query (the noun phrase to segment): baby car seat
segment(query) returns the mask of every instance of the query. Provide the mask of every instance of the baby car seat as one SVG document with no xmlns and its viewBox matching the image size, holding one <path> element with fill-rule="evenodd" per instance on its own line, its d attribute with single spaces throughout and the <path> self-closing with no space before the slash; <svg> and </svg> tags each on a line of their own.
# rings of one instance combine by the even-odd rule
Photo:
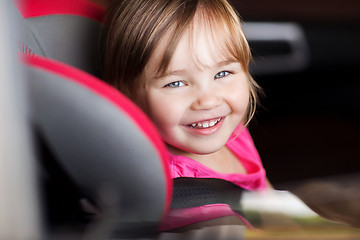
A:
<svg viewBox="0 0 360 240">
<path fill-rule="evenodd" d="M 102 236 L 136 236 L 140 233 L 154 233 L 169 204 L 171 196 L 171 182 L 168 173 L 165 148 L 153 125 L 139 109 L 120 93 L 105 83 L 79 70 L 62 63 L 40 57 L 24 56 L 26 75 L 24 82 L 27 86 L 29 118 L 37 148 L 38 158 L 43 186 L 46 209 L 46 219 L 51 229 L 64 227 L 82 231 L 92 223 L 94 218 L 100 218 L 101 227 L 96 228 Z M 87 211 L 87 206 L 97 209 Z"/>
<path fill-rule="evenodd" d="M 166 159 L 167 154 L 159 135 L 145 115 L 131 102 L 121 94 L 92 75 L 99 76 L 97 50 L 101 35 L 101 20 L 104 10 L 84 0 L 49 1 L 21 0 L 17 5 L 22 34 L 19 41 L 19 49 L 26 54 L 25 61 L 27 76 L 24 83 L 29 85 L 29 116 L 38 149 L 45 198 L 48 226 L 53 232 L 54 228 L 62 230 L 70 228 L 94 238 L 98 236 L 135 237 L 149 236 L 157 230 L 175 232 L 186 225 L 203 222 L 206 227 L 208 219 L 241 213 L 238 205 L 242 190 L 225 181 L 218 179 L 174 179 L 175 189 L 171 204 L 172 214 L 158 227 L 159 222 L 166 213 L 170 203 L 173 182 L 169 178 Z M 227 212 L 215 213 L 187 211 L 200 208 L 204 205 L 221 203 L 232 207 Z M 100 216 L 101 222 L 94 227 L 90 228 L 95 221 Z M 91 76 L 78 69 L 86 70 Z M 162 235 L 172 239 L 172 235 Z M 96 55 L 88 56 L 89 52 Z"/>
<path fill-rule="evenodd" d="M 155 233 L 170 204 L 172 188 L 168 169 L 166 148 L 154 126 L 142 111 L 122 94 L 99 79 L 89 73 L 96 74 L 96 53 L 100 22 L 97 14 L 100 8 L 84 0 L 50 1 L 23 0 L 16 3 L 18 11 L 12 11 L 18 20 L 21 32 L 18 43 L 21 51 L 25 53 L 20 62 L 25 74 L 21 82 L 26 86 L 28 119 L 36 149 L 41 188 L 45 227 L 50 238 L 55 234 L 64 234 L 65 230 L 71 234 L 88 236 L 95 239 L 111 237 L 121 238 L 151 236 Z"/>
</svg>

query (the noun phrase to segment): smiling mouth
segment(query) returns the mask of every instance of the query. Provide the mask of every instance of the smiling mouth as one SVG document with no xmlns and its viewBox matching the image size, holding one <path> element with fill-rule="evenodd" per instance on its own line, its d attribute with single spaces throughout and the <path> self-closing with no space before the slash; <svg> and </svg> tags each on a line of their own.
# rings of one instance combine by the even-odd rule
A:
<svg viewBox="0 0 360 240">
<path fill-rule="evenodd" d="M 214 126 L 220 122 L 222 118 L 220 117 L 221 118 L 205 121 L 194 123 L 187 125 L 188 127 L 193 128 L 200 129 L 204 129 L 209 128 Z"/>
</svg>

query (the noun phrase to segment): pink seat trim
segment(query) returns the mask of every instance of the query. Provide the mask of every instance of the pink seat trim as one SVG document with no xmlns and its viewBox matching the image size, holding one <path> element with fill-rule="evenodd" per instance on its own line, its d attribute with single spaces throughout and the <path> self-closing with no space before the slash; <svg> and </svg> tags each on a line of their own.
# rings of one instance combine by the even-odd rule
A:
<svg viewBox="0 0 360 240">
<path fill-rule="evenodd" d="M 105 13 L 105 9 L 97 4 L 90 2 L 86 0 L 16 0 L 15 3 L 22 16 L 25 18 L 37 17 L 51 15 L 55 14 L 76 15 L 88 18 L 93 19 L 100 22 L 103 20 Z"/>
<path fill-rule="evenodd" d="M 239 218 L 245 226 L 249 228 L 249 229 L 253 229 L 253 226 L 241 215 L 235 212 L 231 209 L 229 205 L 221 203 L 211 204 L 188 208 L 171 209 L 166 219 L 162 222 L 160 226 L 159 231 L 166 231 L 182 227 L 201 222 L 203 222 L 214 219 L 229 216 L 235 216 Z"/>
</svg>

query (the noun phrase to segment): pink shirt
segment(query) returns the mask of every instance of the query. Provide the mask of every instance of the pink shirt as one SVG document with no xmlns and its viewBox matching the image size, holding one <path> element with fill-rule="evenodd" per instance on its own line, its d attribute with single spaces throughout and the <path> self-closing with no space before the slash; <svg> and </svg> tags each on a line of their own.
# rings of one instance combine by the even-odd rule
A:
<svg viewBox="0 0 360 240">
<path fill-rule="evenodd" d="M 236 136 L 229 139 L 226 145 L 237 157 L 238 159 L 243 165 L 247 171 L 247 174 L 226 174 L 217 172 L 194 160 L 184 156 L 169 154 L 171 176 L 172 178 L 183 177 L 208 178 L 217 178 L 229 181 L 247 190 L 260 190 L 266 188 L 266 174 L 257 151 L 255 147 L 252 139 L 247 129 L 242 126 L 240 133 Z M 239 126 L 233 133 L 237 132 L 241 126 Z"/>
<path fill-rule="evenodd" d="M 169 154 L 171 178 L 184 177 L 207 178 L 217 178 L 229 181 L 247 190 L 263 190 L 267 187 L 266 174 L 257 151 L 255 147 L 252 139 L 247 129 L 240 125 L 234 132 L 232 137 L 228 141 L 226 145 L 237 157 L 239 161 L 241 161 L 247 172 L 247 174 L 226 174 L 217 172 L 194 160 L 184 156 Z M 240 215 L 232 211 L 228 205 L 224 204 L 213 204 L 196 207 L 183 209 L 170 209 L 169 213 L 160 226 L 160 230 L 168 230 L 199 222 L 221 217 L 235 215 L 239 217 L 247 227 L 251 227 L 251 225 Z"/>
</svg>

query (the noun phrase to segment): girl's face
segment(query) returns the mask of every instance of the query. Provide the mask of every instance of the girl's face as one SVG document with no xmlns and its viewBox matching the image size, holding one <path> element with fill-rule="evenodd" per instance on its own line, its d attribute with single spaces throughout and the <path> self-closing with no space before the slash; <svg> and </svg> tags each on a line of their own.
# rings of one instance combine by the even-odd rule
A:
<svg viewBox="0 0 360 240">
<path fill-rule="evenodd" d="M 174 154 L 191 156 L 193 154 L 207 154 L 214 153 L 223 148 L 235 129 L 246 116 L 249 102 L 249 88 L 248 77 L 239 62 L 226 58 L 221 50 L 203 31 L 194 29 L 191 34 L 187 31 L 183 35 L 175 51 L 165 75 L 159 76 L 158 69 L 166 44 L 160 44 L 150 59 L 143 73 L 145 85 L 138 93 L 137 103 L 148 115 L 156 125 L 169 149 Z M 166 38 L 161 41 L 166 43 L 172 39 Z"/>
</svg>

